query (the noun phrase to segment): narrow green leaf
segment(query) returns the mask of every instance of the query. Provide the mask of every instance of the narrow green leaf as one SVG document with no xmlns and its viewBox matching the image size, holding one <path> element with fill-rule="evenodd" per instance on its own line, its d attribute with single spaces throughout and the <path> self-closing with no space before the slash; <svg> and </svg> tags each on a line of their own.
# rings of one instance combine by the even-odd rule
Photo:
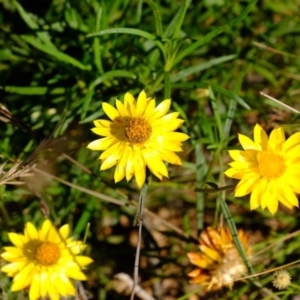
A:
<svg viewBox="0 0 300 300">
<path fill-rule="evenodd" d="M 226 25 L 218 28 L 210 32 L 202 38 L 198 40 L 183 50 L 176 58 L 174 62 L 174 66 L 175 65 L 180 62 L 183 58 L 192 53 L 198 48 L 202 45 L 206 44 L 209 41 L 221 33 L 226 29 L 237 24 L 243 20 L 247 15 L 258 0 L 251 0 L 250 2 L 243 12 L 235 19 L 230 22 Z"/>
<path fill-rule="evenodd" d="M 18 94 L 25 95 L 44 95 L 48 93 L 48 94 L 55 95 L 64 94 L 66 89 L 61 87 L 57 88 L 41 87 L 42 86 L 36 87 L 29 87 L 9 86 L 5 86 L 4 88 L 5 92 Z"/>
<path fill-rule="evenodd" d="M 224 126 L 224 131 L 223 129 L 224 135 L 224 139 L 227 139 L 229 135 L 229 134 L 232 124 L 236 110 L 237 103 L 238 102 L 233 99 L 230 99 L 229 107 Z M 233 93 L 236 94 L 238 94 L 241 88 L 243 81 L 244 78 L 248 71 L 249 65 L 245 68 L 243 68 L 243 71 L 239 76 L 234 87 Z"/>
<path fill-rule="evenodd" d="M 93 45 L 94 53 L 94 58 L 95 64 L 100 73 L 104 73 L 103 69 L 101 56 L 100 39 L 101 38 L 95 37 Z M 103 8 L 99 7 L 98 10 L 96 17 L 95 31 L 99 31 L 101 28 L 102 9 Z"/>
<path fill-rule="evenodd" d="M 138 0 L 136 14 L 136 18 L 135 23 L 138 24 L 141 22 L 142 18 L 142 8 L 143 0 Z"/>
<path fill-rule="evenodd" d="M 121 70 L 115 70 L 107 72 L 106 73 L 99 77 L 91 83 L 89 87 L 88 92 L 84 98 L 83 103 L 82 111 L 81 115 L 81 119 L 85 119 L 88 110 L 89 110 L 90 103 L 94 94 L 94 90 L 96 86 L 100 84 L 104 81 L 109 80 L 113 78 L 120 77 L 127 77 L 133 79 L 137 78 L 135 74 L 127 71 Z"/>
<path fill-rule="evenodd" d="M 180 31 L 184 20 L 185 18 L 186 12 L 188 8 L 191 3 L 191 0 L 185 0 L 183 5 L 180 11 L 180 16 L 179 14 L 178 22 L 176 24 L 173 35 L 173 38 L 179 38 Z"/>
<path fill-rule="evenodd" d="M 159 48 L 162 52 L 165 57 L 165 50 L 163 44 L 152 34 L 142 30 L 133 28 L 110 28 L 112 29 L 107 29 L 92 33 L 88 34 L 87 37 L 93 37 L 100 36 L 108 34 L 119 34 L 119 33 L 135 35 L 142 37 L 143 37 L 154 42 Z"/>
<path fill-rule="evenodd" d="M 34 30 L 38 30 L 39 28 L 38 24 L 33 20 L 30 16 L 17 1 L 14 1 L 14 4 L 18 11 L 20 15 L 23 20 L 27 25 L 30 28 Z"/>
<path fill-rule="evenodd" d="M 39 26 L 32 18 L 23 8 L 17 1 L 15 1 L 15 5 L 20 15 L 23 20 L 27 25 L 30 29 L 37 31 L 37 36 L 49 47 L 53 47 L 55 48 L 54 44 L 51 41 L 48 32 L 38 31 L 39 30 Z"/>
<path fill-rule="evenodd" d="M 261 65 L 255 64 L 253 64 L 252 67 L 256 73 L 260 74 L 262 77 L 266 79 L 271 83 L 276 86 L 278 83 L 278 82 L 275 76 L 273 71 L 268 69 Z"/>
<path fill-rule="evenodd" d="M 155 36 L 145 31 L 139 29 L 131 28 L 111 28 L 109 29 L 101 30 L 97 32 L 91 33 L 87 35 L 88 39 L 90 37 L 100 36 L 108 34 L 117 34 L 121 33 L 135 35 L 143 37 L 150 40 L 155 40 L 156 38 Z"/>
<path fill-rule="evenodd" d="M 74 58 L 60 51 L 56 48 L 50 48 L 46 45 L 41 42 L 38 38 L 31 36 L 27 36 L 23 35 L 22 38 L 24 40 L 31 45 L 37 49 L 52 56 L 58 60 L 63 62 L 65 63 L 69 63 L 83 70 L 91 70 L 90 66 L 86 66 Z"/>
<path fill-rule="evenodd" d="M 223 140 L 223 128 L 221 119 L 220 114 L 218 107 L 219 107 L 217 101 L 213 92 L 211 88 L 212 87 L 209 87 L 210 97 L 212 107 L 218 130 L 219 134 L 220 140 Z"/>
<path fill-rule="evenodd" d="M 156 30 L 156 34 L 159 36 L 162 36 L 163 34 L 163 28 L 161 16 L 159 8 L 157 3 L 151 0 L 145 0 L 151 8 L 153 12 L 155 23 Z"/>
<path fill-rule="evenodd" d="M 233 59 L 235 58 L 235 55 L 226 55 L 228 56 L 224 56 L 212 59 L 201 63 L 191 67 L 185 69 L 177 73 L 178 74 L 171 75 L 171 82 L 174 82 L 179 81 L 195 73 L 211 68 L 211 67 L 222 63 Z"/>
<path fill-rule="evenodd" d="M 246 109 L 250 109 L 250 106 L 241 98 L 234 93 L 219 86 L 215 85 L 210 85 L 213 91 L 218 92 L 222 94 L 231 98 L 241 105 L 243 107 Z"/>
<path fill-rule="evenodd" d="M 171 37 L 174 32 L 176 29 L 176 25 L 178 24 L 180 16 L 181 16 L 181 9 L 179 9 L 171 21 L 163 34 L 163 36 L 164 38 Z"/>
</svg>

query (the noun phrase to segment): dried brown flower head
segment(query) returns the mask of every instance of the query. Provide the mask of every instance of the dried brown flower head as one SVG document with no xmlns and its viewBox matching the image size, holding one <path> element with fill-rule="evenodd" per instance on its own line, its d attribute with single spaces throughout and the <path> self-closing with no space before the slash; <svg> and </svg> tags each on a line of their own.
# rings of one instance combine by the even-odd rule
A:
<svg viewBox="0 0 300 300">
<path fill-rule="evenodd" d="M 194 283 L 206 285 L 206 290 L 215 290 L 219 289 L 223 286 L 232 287 L 234 279 L 236 279 L 247 273 L 247 269 L 234 244 L 230 231 L 228 227 L 224 228 L 219 227 L 216 229 L 209 227 L 201 233 L 199 241 L 200 245 L 199 247 L 201 252 L 189 252 L 187 255 L 191 263 L 199 267 L 188 274 L 191 278 L 191 283 Z M 242 230 L 238 230 L 238 236 L 242 244 L 245 251 L 248 256 L 251 254 L 251 248 L 249 243 L 249 239 Z"/>
</svg>

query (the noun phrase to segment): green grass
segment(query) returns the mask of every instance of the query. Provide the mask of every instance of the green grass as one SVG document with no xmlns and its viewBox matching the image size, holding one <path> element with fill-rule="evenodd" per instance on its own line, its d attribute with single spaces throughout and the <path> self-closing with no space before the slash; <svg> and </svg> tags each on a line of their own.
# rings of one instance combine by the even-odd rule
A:
<svg viewBox="0 0 300 300">
<path fill-rule="evenodd" d="M 152 177 L 144 206 L 153 213 L 145 212 L 140 271 L 141 285 L 158 299 L 242 299 L 271 299 L 256 285 L 260 284 L 283 300 L 299 293 L 297 266 L 289 268 L 294 284 L 285 291 L 278 293 L 271 284 L 271 273 L 236 283 L 232 291 L 225 289 L 210 295 L 189 284 L 187 274 L 192 268 L 186 256 L 186 252 L 198 250 L 195 240 L 202 227 L 217 225 L 222 217 L 222 210 L 216 194 L 195 193 L 195 188 L 207 188 L 206 182 L 213 182 L 219 186 L 234 183 L 223 176 L 228 160 L 227 150 L 238 147 L 237 132 L 251 136 L 254 125 L 259 122 L 268 132 L 281 124 L 289 135 L 299 130 L 298 116 L 260 95 L 260 90 L 299 110 L 300 28 L 299 1 L 290 0 L 284 1 L 228 1 L 140 0 L 14 1 L 2 0 L 0 15 L 0 102 L 11 112 L 15 119 L 12 124 L 1 122 L 0 163 L 8 162 L 6 172 L 17 159 L 28 165 L 38 161 L 41 171 L 51 173 L 54 177 L 33 174 L 23 186 L 0 185 L 0 209 L 1 247 L 10 244 L 6 232 L 21 232 L 26 221 L 40 225 L 44 217 L 40 204 L 42 200 L 46 202 L 51 220 L 57 225 L 70 224 L 76 237 L 83 239 L 89 222 L 86 254 L 92 256 L 95 261 L 87 271 L 88 281 L 84 285 L 95 299 L 129 299 L 115 290 L 114 275 L 121 272 L 133 275 L 137 230 L 133 225 L 139 191 L 133 181 L 114 184 L 113 170 L 99 171 L 99 154 L 86 149 L 87 144 L 97 138 L 90 130 L 93 120 L 105 117 L 101 105 L 102 101 L 114 104 L 115 99 L 123 99 L 124 94 L 129 91 L 136 95 L 143 89 L 158 102 L 171 97 L 173 111 L 178 111 L 185 122 L 181 129 L 192 138 L 184 144 L 183 167 L 168 166 L 170 179 L 161 182 Z M 299 210 L 281 210 L 274 217 L 266 210 L 249 211 L 249 198 L 237 199 L 229 192 L 226 198 L 233 226 L 244 229 L 253 237 L 254 259 L 251 263 L 255 273 L 272 269 L 299 260 L 299 244 L 296 236 L 283 243 L 280 239 L 299 229 Z M 1 273 L 2 299 L 24 299 L 24 293 L 11 293 L 9 280 Z M 272 243 L 271 247 L 256 257 L 255 252 L 265 248 Z"/>
</svg>

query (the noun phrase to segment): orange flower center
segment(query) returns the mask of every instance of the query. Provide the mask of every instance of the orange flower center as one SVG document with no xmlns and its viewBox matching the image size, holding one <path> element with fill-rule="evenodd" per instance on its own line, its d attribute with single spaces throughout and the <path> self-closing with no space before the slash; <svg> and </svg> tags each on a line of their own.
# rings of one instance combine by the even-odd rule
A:
<svg viewBox="0 0 300 300">
<path fill-rule="evenodd" d="M 137 144 L 142 143 L 148 140 L 150 137 L 152 133 L 152 129 L 150 125 L 146 120 L 137 118 L 135 118 L 127 121 L 125 128 L 125 134 L 128 139 L 130 143 Z"/>
<path fill-rule="evenodd" d="M 262 152 L 258 154 L 259 171 L 261 175 L 265 178 L 270 179 L 278 178 L 279 177 L 284 173 L 286 168 L 284 163 L 284 159 L 280 156 L 271 152 Z"/>
<path fill-rule="evenodd" d="M 59 259 L 61 254 L 59 249 L 58 246 L 50 242 L 41 242 L 37 247 L 35 253 L 35 257 L 36 261 L 42 265 L 48 266 L 51 265 L 56 264 Z"/>
</svg>

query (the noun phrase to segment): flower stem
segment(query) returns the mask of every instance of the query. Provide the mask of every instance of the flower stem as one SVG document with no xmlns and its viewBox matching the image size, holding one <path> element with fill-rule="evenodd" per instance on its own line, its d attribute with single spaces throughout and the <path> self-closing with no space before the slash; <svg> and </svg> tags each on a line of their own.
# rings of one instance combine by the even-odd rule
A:
<svg viewBox="0 0 300 300">
<path fill-rule="evenodd" d="M 142 232 L 143 212 L 144 200 L 145 200 L 148 188 L 148 178 L 146 183 L 144 184 L 140 194 L 136 219 L 135 221 L 138 228 L 138 238 L 136 252 L 134 267 L 134 274 L 133 285 L 130 300 L 134 300 L 135 291 L 137 286 L 138 276 L 139 266 L 140 252 L 141 238 Z"/>
<path fill-rule="evenodd" d="M 252 274 L 256 273 L 255 272 L 252 266 L 249 261 L 241 243 L 238 237 L 238 233 L 236 227 L 229 209 L 225 201 L 222 197 L 220 193 L 218 193 L 218 199 L 221 205 L 222 210 L 226 220 L 231 232 L 235 245 L 240 255 L 248 269 L 248 271 Z"/>
</svg>

